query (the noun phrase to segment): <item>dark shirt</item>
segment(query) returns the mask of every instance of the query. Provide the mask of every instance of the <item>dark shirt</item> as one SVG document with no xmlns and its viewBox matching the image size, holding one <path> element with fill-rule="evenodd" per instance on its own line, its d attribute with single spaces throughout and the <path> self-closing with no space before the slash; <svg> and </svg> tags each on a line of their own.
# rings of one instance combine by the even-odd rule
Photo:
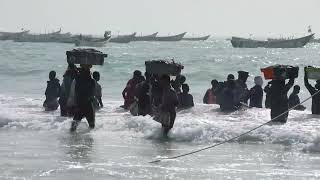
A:
<svg viewBox="0 0 320 180">
<path fill-rule="evenodd" d="M 219 103 L 221 111 L 233 111 L 237 109 L 238 102 L 235 94 L 235 90 L 227 87 L 222 91 L 221 95 L 221 99 Z"/>
<path fill-rule="evenodd" d="M 271 117 L 273 120 L 274 121 L 284 123 L 287 121 L 288 114 L 289 113 L 285 111 L 288 111 L 288 98 L 287 94 L 290 89 L 293 85 L 294 83 L 294 79 L 290 79 L 288 83 L 287 84 L 281 83 L 283 82 L 273 80 L 270 90 L 271 102 Z M 277 116 L 282 115 L 279 117 Z"/>
<path fill-rule="evenodd" d="M 151 100 L 152 105 L 157 107 L 158 106 L 161 104 L 162 100 L 162 90 L 160 86 L 159 81 L 154 81 L 150 84 L 152 84 L 152 89 L 151 91 L 152 95 Z"/>
<path fill-rule="evenodd" d="M 179 101 L 179 108 L 189 108 L 194 106 L 193 97 L 191 94 L 185 93 L 181 93 L 178 95 Z"/>
<path fill-rule="evenodd" d="M 178 98 L 175 91 L 171 89 L 168 88 L 168 89 L 163 90 L 162 96 L 162 100 L 161 109 L 166 112 L 175 112 L 175 108 L 177 107 L 179 103 Z"/>
<path fill-rule="evenodd" d="M 320 93 L 312 97 L 312 114 L 320 114 Z M 306 88 L 307 88 L 311 95 L 313 95 L 317 92 L 319 91 L 314 87 L 309 84 L 307 77 L 305 77 L 304 81 Z"/>
<path fill-rule="evenodd" d="M 78 74 L 78 72 L 77 70 L 73 70 L 69 69 L 70 70 L 67 70 L 63 76 L 63 80 L 61 86 L 60 97 L 59 102 L 60 100 L 60 104 L 64 104 L 66 103 L 69 96 L 70 92 L 71 85 L 73 81 Z"/>
<path fill-rule="evenodd" d="M 303 110 L 307 109 L 302 105 L 298 105 L 300 104 L 300 99 L 298 95 L 299 94 L 292 93 L 289 97 L 289 102 L 288 100 L 289 108 L 293 108 L 291 107 L 297 106 L 293 109 L 298 110 Z"/>
<path fill-rule="evenodd" d="M 96 85 L 94 78 L 93 80 L 89 74 L 89 76 L 83 75 L 81 75 L 81 74 L 77 76 L 75 80 L 76 80 L 75 89 L 76 101 L 78 105 L 88 105 L 88 104 L 93 102 L 95 93 L 95 83 Z"/>
<path fill-rule="evenodd" d="M 162 113 L 169 113 L 170 121 L 169 125 L 166 125 L 162 124 L 165 128 L 166 126 L 166 132 L 173 127 L 175 121 L 176 115 L 176 107 L 178 106 L 179 102 L 178 103 L 178 98 L 175 91 L 173 89 L 167 88 L 168 89 L 164 89 L 162 95 L 162 104 L 160 105 L 160 109 Z"/>
<path fill-rule="evenodd" d="M 225 87 L 225 82 L 219 82 L 218 86 L 216 87 L 218 88 L 216 88 L 214 93 L 216 97 L 216 104 L 220 104 L 222 100 L 222 94 Z"/>
<path fill-rule="evenodd" d="M 151 99 L 150 95 L 151 87 L 150 83 L 148 81 L 144 81 L 144 82 L 139 83 L 136 88 L 136 92 L 135 93 L 138 100 L 138 102 L 139 110 L 143 111 L 145 113 L 150 113 L 151 105 Z"/>
<path fill-rule="evenodd" d="M 294 80 L 288 80 L 290 81 L 286 84 L 282 86 L 272 84 L 271 89 L 270 87 L 271 99 L 271 106 L 276 106 L 274 107 L 283 106 L 288 106 L 288 98 L 287 94 L 289 90 L 290 90 L 294 83 Z"/>
<path fill-rule="evenodd" d="M 265 107 L 267 108 L 271 108 L 271 90 L 270 85 L 266 85 L 264 89 L 265 94 L 266 92 Z"/>
<path fill-rule="evenodd" d="M 247 104 L 249 97 L 249 91 L 247 87 L 247 84 L 242 81 L 238 79 L 238 80 L 234 81 L 236 82 L 235 95 L 235 99 L 236 97 L 237 101 Z"/>
<path fill-rule="evenodd" d="M 298 95 L 294 93 L 292 93 L 289 97 L 289 108 L 291 108 L 299 104 L 300 104 L 300 99 Z"/>
<path fill-rule="evenodd" d="M 47 100 L 51 100 L 56 99 L 60 96 L 60 87 L 59 80 L 57 79 L 52 79 L 54 80 L 47 81 L 47 87 L 45 92 L 46 98 Z"/>
<path fill-rule="evenodd" d="M 250 102 L 249 106 L 252 107 L 262 108 L 263 92 L 262 87 L 257 85 L 254 86 L 254 87 L 250 89 Z"/>
</svg>

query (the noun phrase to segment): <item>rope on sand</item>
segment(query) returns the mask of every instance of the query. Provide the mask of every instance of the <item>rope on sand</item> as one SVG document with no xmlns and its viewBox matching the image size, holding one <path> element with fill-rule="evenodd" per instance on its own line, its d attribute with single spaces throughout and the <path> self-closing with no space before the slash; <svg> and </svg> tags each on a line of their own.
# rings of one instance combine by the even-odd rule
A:
<svg viewBox="0 0 320 180">
<path fill-rule="evenodd" d="M 285 112 L 277 116 L 269 121 L 258 126 L 246 132 L 231 138 L 219 143 L 214 144 L 210 146 L 205 147 L 200 149 L 191 151 L 187 153 L 182 154 L 170 157 L 164 158 L 160 158 L 153 161 L 148 162 L 150 163 L 155 163 L 160 162 L 164 160 L 170 160 L 175 159 L 186 156 L 194 154 L 205 150 L 210 149 L 234 140 L 245 135 L 249 134 L 249 133 L 258 129 L 268 124 L 274 120 L 280 117 L 285 114 L 294 109 L 300 105 L 304 103 L 319 93 L 320 91 L 318 91 L 312 95 L 304 100 L 299 104 L 296 105 L 289 109 Z"/>
</svg>

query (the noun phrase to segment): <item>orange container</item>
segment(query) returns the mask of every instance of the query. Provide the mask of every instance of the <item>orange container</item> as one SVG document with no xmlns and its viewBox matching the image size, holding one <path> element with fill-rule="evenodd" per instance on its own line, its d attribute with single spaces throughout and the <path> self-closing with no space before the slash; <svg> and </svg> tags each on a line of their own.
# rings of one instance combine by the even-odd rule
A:
<svg viewBox="0 0 320 180">
<path fill-rule="evenodd" d="M 261 69 L 261 73 L 262 71 L 266 80 L 269 79 L 273 79 L 274 77 L 274 69 L 271 67 L 267 67 L 269 68 L 265 68 Z"/>
</svg>

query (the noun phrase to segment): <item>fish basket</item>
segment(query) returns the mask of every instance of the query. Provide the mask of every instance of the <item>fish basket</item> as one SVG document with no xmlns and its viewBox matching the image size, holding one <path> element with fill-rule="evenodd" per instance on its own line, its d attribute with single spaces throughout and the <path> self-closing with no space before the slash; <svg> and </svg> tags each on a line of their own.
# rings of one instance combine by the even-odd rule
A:
<svg viewBox="0 0 320 180">
<path fill-rule="evenodd" d="M 107 54 L 103 54 L 103 53 L 94 49 L 82 49 L 78 48 L 80 49 L 74 49 L 70 51 L 66 51 L 67 58 L 67 62 L 69 63 L 76 64 L 97 65 L 103 65 L 104 63 L 104 58 L 107 57 Z"/>
<path fill-rule="evenodd" d="M 179 63 L 175 63 L 172 58 L 172 60 L 171 61 L 165 60 L 156 60 L 146 61 L 145 64 L 146 68 L 146 72 L 153 74 L 163 75 L 165 74 L 169 75 L 174 76 L 180 75 L 182 70 L 185 67 Z"/>
<path fill-rule="evenodd" d="M 263 73 L 266 80 L 272 79 L 276 80 L 287 79 L 296 78 L 298 77 L 299 67 L 295 66 L 285 65 L 273 65 L 275 66 L 271 66 L 264 68 L 262 68 L 261 71 Z"/>
<path fill-rule="evenodd" d="M 319 67 L 315 67 L 310 66 L 306 67 L 305 68 L 306 73 L 307 71 L 307 75 L 308 79 L 320 80 L 320 69 Z"/>
</svg>

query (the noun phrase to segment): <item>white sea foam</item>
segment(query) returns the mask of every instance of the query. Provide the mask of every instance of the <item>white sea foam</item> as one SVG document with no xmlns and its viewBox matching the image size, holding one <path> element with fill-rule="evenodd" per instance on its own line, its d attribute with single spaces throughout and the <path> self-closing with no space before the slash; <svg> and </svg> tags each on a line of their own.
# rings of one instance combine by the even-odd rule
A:
<svg viewBox="0 0 320 180">
<path fill-rule="evenodd" d="M 194 108 L 178 112 L 174 127 L 169 134 L 170 140 L 180 142 L 189 142 L 203 144 L 209 144 L 224 141 L 247 131 L 270 120 L 269 117 L 269 110 L 265 109 L 258 109 L 254 108 L 227 114 L 220 112 L 217 105 L 207 105 L 197 104 Z M 289 117 L 288 122 L 284 125 L 266 125 L 249 134 L 243 136 L 236 141 L 240 143 L 271 143 L 296 146 L 310 152 L 320 152 L 319 133 L 320 127 L 318 124 L 318 117 L 312 115 L 307 111 L 302 112 L 296 111 L 291 111 Z M 42 108 L 42 101 L 38 99 L 34 99 L 17 97 L 9 97 L 0 95 L 0 127 L 6 129 L 16 129 L 21 128 L 34 130 L 67 131 L 70 126 L 72 118 L 59 117 L 59 111 L 51 112 L 45 112 Z M 158 139 L 162 137 L 161 132 L 161 125 L 153 120 L 150 116 L 140 116 L 136 117 L 132 116 L 127 112 L 118 107 L 122 102 L 105 100 L 105 108 L 100 111 L 96 114 L 96 129 L 93 133 L 100 133 L 106 131 L 110 131 L 128 136 L 150 139 Z M 84 119 L 78 129 L 86 131 L 87 125 Z"/>
</svg>

